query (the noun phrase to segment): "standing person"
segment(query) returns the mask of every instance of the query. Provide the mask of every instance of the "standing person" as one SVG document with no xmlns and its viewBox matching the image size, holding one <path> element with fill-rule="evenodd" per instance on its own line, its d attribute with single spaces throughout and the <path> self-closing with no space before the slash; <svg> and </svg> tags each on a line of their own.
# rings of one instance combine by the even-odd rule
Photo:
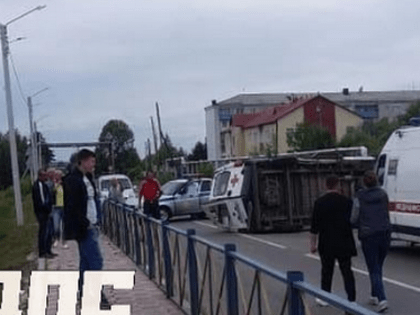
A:
<svg viewBox="0 0 420 315">
<path fill-rule="evenodd" d="M 120 203 L 124 203 L 124 199 L 123 195 L 122 188 L 117 178 L 116 179 L 115 177 L 111 179 L 111 186 L 109 190 L 109 197 Z"/>
<path fill-rule="evenodd" d="M 64 215 L 63 219 L 64 223 L 65 238 L 69 240 L 77 240 L 80 260 L 79 268 L 80 272 L 79 283 L 80 298 L 82 294 L 84 270 L 101 270 L 103 267 L 103 260 L 99 242 L 100 205 L 93 179 L 93 173 L 96 163 L 95 153 L 86 149 L 82 149 L 77 156 L 77 165 L 71 173 L 65 178 L 64 189 Z"/>
<path fill-rule="evenodd" d="M 321 261 L 321 287 L 323 291 L 331 292 L 332 281 L 335 262 L 337 259 L 341 271 L 348 300 L 354 302 L 356 298 L 355 280 L 353 272 L 351 269 L 351 257 L 357 255 L 356 248 L 351 226 L 350 219 L 352 208 L 352 201 L 341 194 L 338 190 L 339 180 L 337 176 L 329 176 L 326 180 L 327 192 L 315 201 L 310 232 L 310 250 L 313 254 L 318 249 Z M 319 305 L 324 306 L 329 305 L 324 301 L 317 299 L 316 301 Z"/>
<path fill-rule="evenodd" d="M 39 258 L 52 258 L 56 256 L 51 250 L 52 238 L 52 234 L 49 228 L 50 224 L 50 218 L 52 207 L 52 197 L 49 189 L 45 182 L 46 182 L 47 178 L 47 173 L 43 170 L 39 170 L 37 179 L 34 183 L 32 189 L 32 195 L 34 210 L 39 225 L 38 238 L 38 242 Z"/>
<path fill-rule="evenodd" d="M 54 180 L 54 193 L 55 197 L 54 200 L 55 202 L 53 208 L 54 232 L 54 238 L 55 240 L 53 246 L 56 247 L 60 241 L 63 248 L 68 248 L 68 247 L 63 238 L 63 224 L 62 220 L 63 216 L 64 198 L 64 193 L 62 183 L 62 173 L 60 170 L 56 170 Z"/>
<path fill-rule="evenodd" d="M 364 255 L 369 274 L 371 285 L 371 291 L 370 304 L 378 306 L 378 312 L 384 312 L 389 308 L 384 289 L 382 268 L 390 245 L 391 228 L 388 209 L 388 197 L 386 192 L 378 186 L 377 177 L 373 171 L 367 171 L 364 176 L 363 181 L 366 189 L 359 191 L 355 200 L 352 215 L 352 222 L 358 226 L 358 236 L 361 242 Z"/>
<path fill-rule="evenodd" d="M 142 197 L 144 197 L 144 204 L 143 202 L 144 213 L 149 216 L 151 216 L 157 219 L 160 219 L 160 216 L 158 200 L 161 194 L 161 187 L 159 181 L 155 177 L 154 173 L 150 170 L 149 170 L 145 179 L 140 182 L 139 187 L 139 203 Z"/>
</svg>

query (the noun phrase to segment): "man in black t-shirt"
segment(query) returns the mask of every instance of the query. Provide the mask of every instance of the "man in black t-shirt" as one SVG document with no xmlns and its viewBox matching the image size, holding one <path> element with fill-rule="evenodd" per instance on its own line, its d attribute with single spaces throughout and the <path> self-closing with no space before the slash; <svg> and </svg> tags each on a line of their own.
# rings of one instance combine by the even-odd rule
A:
<svg viewBox="0 0 420 315">
<path fill-rule="evenodd" d="M 322 267 L 321 272 L 321 288 L 326 291 L 331 292 L 332 280 L 335 262 L 337 259 L 342 274 L 348 299 L 350 301 L 355 301 L 356 295 L 354 274 L 351 269 L 351 257 L 357 255 L 357 253 L 351 226 L 350 219 L 352 207 L 352 201 L 341 194 L 338 190 L 339 180 L 337 176 L 329 176 L 326 181 L 328 191 L 322 196 L 315 201 L 310 232 L 310 249 L 311 253 L 319 252 Z M 317 303 L 321 305 L 327 305 L 322 301 L 317 299 Z"/>
</svg>

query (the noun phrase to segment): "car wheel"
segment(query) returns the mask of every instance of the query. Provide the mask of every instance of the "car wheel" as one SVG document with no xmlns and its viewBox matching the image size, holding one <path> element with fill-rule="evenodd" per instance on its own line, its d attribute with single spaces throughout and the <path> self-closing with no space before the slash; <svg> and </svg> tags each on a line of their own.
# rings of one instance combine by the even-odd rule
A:
<svg viewBox="0 0 420 315">
<path fill-rule="evenodd" d="M 163 221 L 168 221 L 172 215 L 169 209 L 170 208 L 165 207 L 161 207 L 159 208 L 160 214 L 160 219 Z"/>
</svg>

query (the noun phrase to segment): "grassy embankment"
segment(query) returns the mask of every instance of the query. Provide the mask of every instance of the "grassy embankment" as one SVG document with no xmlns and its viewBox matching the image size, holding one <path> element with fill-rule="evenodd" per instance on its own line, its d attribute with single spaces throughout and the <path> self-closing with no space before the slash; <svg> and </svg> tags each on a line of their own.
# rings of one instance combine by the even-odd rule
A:
<svg viewBox="0 0 420 315">
<path fill-rule="evenodd" d="M 38 227 L 33 209 L 31 195 L 31 187 L 30 180 L 27 178 L 22 181 L 21 187 L 24 219 L 24 225 L 17 227 L 16 212 L 14 205 L 14 197 L 13 186 L 0 192 L 0 270 L 19 270 L 26 269 L 28 264 L 27 257 L 30 253 L 35 251 L 37 244 L 37 233 Z"/>
</svg>

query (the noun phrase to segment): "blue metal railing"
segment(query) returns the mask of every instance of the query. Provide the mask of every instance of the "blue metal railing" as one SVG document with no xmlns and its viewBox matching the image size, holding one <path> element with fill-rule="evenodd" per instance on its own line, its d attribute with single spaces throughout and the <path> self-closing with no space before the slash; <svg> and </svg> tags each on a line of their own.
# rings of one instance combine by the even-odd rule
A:
<svg viewBox="0 0 420 315">
<path fill-rule="evenodd" d="M 103 232 L 129 257 L 165 292 L 166 296 L 174 301 L 187 313 L 194 315 L 203 314 L 208 315 L 271 314 L 308 315 L 310 312 L 305 294 L 320 298 L 337 308 L 356 315 L 372 315 L 376 313 L 305 282 L 303 273 L 299 271 L 280 272 L 236 252 L 236 244 L 226 244 L 222 247 L 194 234 L 196 230 L 190 229 L 186 231 L 146 216 L 132 207 L 108 200 L 104 202 Z M 267 293 L 266 287 L 270 287 Z"/>
</svg>

